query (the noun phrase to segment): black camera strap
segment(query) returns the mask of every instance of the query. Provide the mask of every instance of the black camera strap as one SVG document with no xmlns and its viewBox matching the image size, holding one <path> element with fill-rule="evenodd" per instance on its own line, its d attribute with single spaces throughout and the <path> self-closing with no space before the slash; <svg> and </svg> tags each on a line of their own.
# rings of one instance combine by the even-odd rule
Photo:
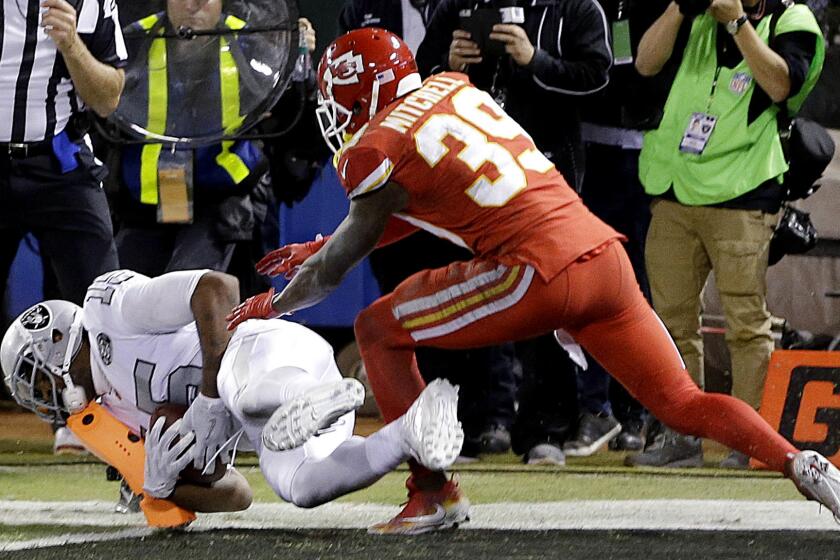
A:
<svg viewBox="0 0 840 560">
<path fill-rule="evenodd" d="M 790 162 L 790 152 L 789 143 L 793 127 L 793 121 L 786 100 L 777 104 L 779 111 L 777 114 L 777 126 L 784 156 L 786 161 Z M 770 16 L 769 29 L 768 44 L 772 49 L 772 44 L 776 36 L 777 25 L 781 17 L 791 4 L 783 0 L 782 4 L 783 8 L 779 10 L 775 10 Z"/>
</svg>

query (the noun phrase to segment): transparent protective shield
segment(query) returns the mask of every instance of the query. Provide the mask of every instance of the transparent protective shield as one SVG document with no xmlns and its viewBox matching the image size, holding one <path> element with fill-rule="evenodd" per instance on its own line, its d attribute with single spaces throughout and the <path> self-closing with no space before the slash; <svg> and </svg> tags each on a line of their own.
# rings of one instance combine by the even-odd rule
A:
<svg viewBox="0 0 840 560">
<path fill-rule="evenodd" d="M 298 28 L 298 10 L 296 0 L 155 0 L 149 2 L 124 0 L 118 4 L 129 61 L 126 70 L 125 88 L 118 108 L 110 118 L 133 140 L 183 144 L 193 146 L 212 144 L 244 132 L 254 125 L 274 104 L 288 85 L 301 51 Z"/>
</svg>

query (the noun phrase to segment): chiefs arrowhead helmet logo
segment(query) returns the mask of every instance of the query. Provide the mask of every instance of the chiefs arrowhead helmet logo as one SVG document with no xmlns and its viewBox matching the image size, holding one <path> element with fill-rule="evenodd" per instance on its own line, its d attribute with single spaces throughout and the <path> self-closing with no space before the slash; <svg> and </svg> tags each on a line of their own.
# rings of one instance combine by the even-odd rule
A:
<svg viewBox="0 0 840 560">
<path fill-rule="evenodd" d="M 359 83 L 359 74 L 364 73 L 364 64 L 361 54 L 356 54 L 351 50 L 334 59 L 324 73 L 324 80 L 327 85 L 327 89 L 330 91 L 333 85 L 345 85 Z"/>
</svg>

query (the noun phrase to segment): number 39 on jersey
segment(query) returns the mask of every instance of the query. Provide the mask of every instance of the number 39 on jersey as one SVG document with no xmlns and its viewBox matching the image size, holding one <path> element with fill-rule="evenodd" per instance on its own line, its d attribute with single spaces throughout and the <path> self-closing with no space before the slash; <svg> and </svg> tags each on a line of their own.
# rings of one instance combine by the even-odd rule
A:
<svg viewBox="0 0 840 560">
<path fill-rule="evenodd" d="M 528 186 L 525 170 L 544 173 L 553 168 L 552 163 L 534 147 L 528 147 L 515 154 L 511 148 L 515 146 L 521 147 L 524 143 L 505 142 L 504 144 L 493 141 L 488 137 L 511 141 L 520 138 L 526 139 L 530 142 L 530 138 L 521 126 L 503 112 L 487 93 L 473 88 L 464 88 L 453 96 L 452 101 L 455 112 L 434 114 L 413 134 L 417 151 L 433 169 L 442 159 L 451 153 L 444 141 L 449 136 L 463 143 L 464 147 L 456 154 L 451 155 L 462 161 L 474 172 L 478 173 L 489 165 L 496 170 L 496 178 L 492 179 L 482 172 L 466 192 L 481 207 L 500 207 Z"/>
</svg>

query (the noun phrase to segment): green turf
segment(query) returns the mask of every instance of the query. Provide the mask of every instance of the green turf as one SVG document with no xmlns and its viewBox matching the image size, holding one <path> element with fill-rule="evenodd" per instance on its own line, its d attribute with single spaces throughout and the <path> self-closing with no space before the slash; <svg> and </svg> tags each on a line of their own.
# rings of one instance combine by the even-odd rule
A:
<svg viewBox="0 0 840 560">
<path fill-rule="evenodd" d="M 622 474 L 607 470 L 603 472 L 593 467 L 585 471 L 530 467 L 528 477 L 517 471 L 472 470 L 459 473 L 461 484 L 474 503 L 488 503 L 508 501 L 528 502 L 611 499 L 713 499 L 778 500 L 797 499 L 799 495 L 791 484 L 780 477 L 767 475 L 713 476 L 685 471 L 681 474 L 632 471 L 627 468 Z M 0 499 L 53 501 L 114 500 L 117 494 L 117 484 L 105 480 L 105 469 L 101 464 L 3 467 L 0 471 Z M 405 499 L 404 481 L 407 473 L 403 470 L 388 475 L 371 487 L 344 497 L 341 501 L 397 504 Z M 239 467 L 253 486 L 256 500 L 265 502 L 277 500 L 256 466 Z"/>
<path fill-rule="evenodd" d="M 830 534 L 739 533 L 585 532 L 562 531 L 548 532 L 470 531 L 422 537 L 385 539 L 369 537 L 363 531 L 215 531 L 208 533 L 159 533 L 147 538 L 57 547 L 12 553 L 0 553 L 1 560 L 126 558 L 204 560 L 216 558 L 241 560 L 335 558 L 343 560 L 396 557 L 408 559 L 447 558 L 534 558 L 651 560 L 685 558 L 769 559 L 774 558 L 832 558 L 836 537 Z M 624 468 L 622 454 L 603 452 L 587 459 L 570 459 L 567 468 L 526 466 L 510 454 L 482 458 L 481 462 L 457 466 L 462 487 L 474 503 L 617 499 L 720 499 L 775 500 L 801 499 L 791 484 L 774 473 L 724 471 L 713 468 L 684 470 Z M 97 500 L 116 501 L 118 484 L 105 480 L 105 467 L 91 458 L 53 457 L 50 442 L 0 439 L 0 499 L 59 501 Z M 344 502 L 398 504 L 405 500 L 405 467 L 369 488 L 339 499 Z M 0 526 L 0 543 L 113 529 L 64 526 Z M 237 465 L 251 483 L 257 503 L 278 501 L 264 480 L 251 453 L 238 456 Z M 707 453 L 707 467 L 712 467 L 724 453 L 718 449 Z"/>
<path fill-rule="evenodd" d="M 97 460 L 89 456 L 57 455 L 52 454 L 52 441 L 0 438 L 0 466 L 11 465 L 38 465 L 61 464 L 91 463 Z"/>
<path fill-rule="evenodd" d="M 86 526 L 82 527 L 49 525 L 0 525 L 0 543 L 39 539 L 42 538 L 55 536 L 59 534 L 65 534 L 76 533 L 80 534 L 95 533 L 105 533 L 125 529 L 123 528 Z"/>
</svg>

